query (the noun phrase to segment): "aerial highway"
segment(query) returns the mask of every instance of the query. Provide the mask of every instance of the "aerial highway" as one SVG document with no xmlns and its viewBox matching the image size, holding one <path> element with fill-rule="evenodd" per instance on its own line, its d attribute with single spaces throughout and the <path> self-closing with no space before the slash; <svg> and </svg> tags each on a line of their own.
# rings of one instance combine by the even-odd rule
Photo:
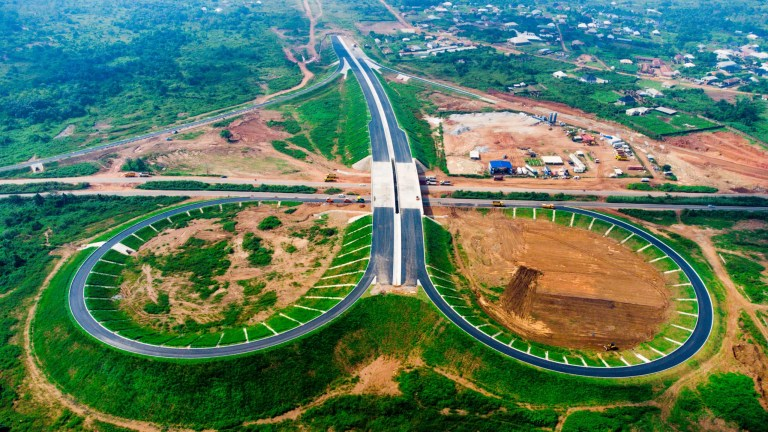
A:
<svg viewBox="0 0 768 432">
<path fill-rule="evenodd" d="M 373 232 L 370 262 L 362 278 L 346 298 L 327 312 L 311 321 L 293 329 L 265 339 L 234 345 L 208 348 L 181 348 L 150 345 L 124 338 L 104 328 L 93 318 L 87 308 L 84 295 L 86 278 L 98 261 L 113 246 L 139 230 L 167 217 L 189 210 L 213 205 L 265 199 L 282 199 L 309 202 L 325 201 L 325 196 L 310 194 L 269 194 L 205 191 L 214 195 L 196 195 L 202 196 L 228 195 L 232 197 L 194 203 L 151 217 L 128 228 L 97 248 L 86 260 L 74 277 L 69 294 L 69 305 L 76 322 L 92 336 L 116 348 L 143 355 L 173 358 L 207 358 L 241 354 L 282 344 L 319 328 L 344 312 L 375 282 L 384 285 L 420 285 L 439 310 L 450 320 L 480 342 L 506 355 L 534 366 L 558 372 L 593 377 L 616 378 L 644 375 L 663 371 L 687 360 L 700 350 L 710 334 L 713 320 L 712 302 L 702 280 L 691 266 L 677 252 L 649 233 L 616 218 L 582 209 L 562 206 L 557 207 L 576 213 L 588 215 L 624 228 L 656 246 L 673 260 L 690 280 L 699 303 L 699 315 L 691 336 L 676 350 L 657 360 L 633 366 L 604 368 L 571 365 L 538 357 L 512 348 L 483 333 L 463 319 L 438 293 L 426 269 L 424 240 L 422 223 L 425 206 L 458 206 L 469 207 L 491 205 L 489 200 L 424 199 L 406 134 L 400 129 L 390 102 L 378 77 L 363 53 L 338 36 L 332 36 L 332 42 L 340 60 L 340 67 L 349 68 L 360 83 L 371 114 L 369 128 L 373 158 L 369 201 L 373 209 Z M 611 203 L 575 202 L 577 206 L 611 207 Z M 507 201 L 509 206 L 531 206 L 539 203 Z M 171 191 L 180 195 L 195 195 L 198 191 Z M 170 191 L 141 191 L 141 193 L 166 194 Z M 74 191 L 79 194 L 93 191 Z M 632 207 L 622 203 L 620 207 Z M 125 191 L 132 194 L 138 190 Z"/>
</svg>

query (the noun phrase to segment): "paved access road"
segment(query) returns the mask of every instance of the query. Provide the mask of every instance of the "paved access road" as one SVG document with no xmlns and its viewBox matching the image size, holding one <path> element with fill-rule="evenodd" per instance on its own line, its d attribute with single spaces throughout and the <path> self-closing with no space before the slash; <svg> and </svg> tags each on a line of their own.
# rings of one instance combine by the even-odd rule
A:
<svg viewBox="0 0 768 432">
<path fill-rule="evenodd" d="M 156 357 L 183 359 L 198 359 L 231 356 L 268 348 L 285 343 L 309 333 L 325 325 L 340 315 L 359 299 L 374 281 L 374 269 L 378 264 L 374 255 L 370 263 L 363 276 L 350 294 L 327 312 L 311 321 L 295 328 L 271 337 L 235 345 L 207 348 L 185 348 L 151 345 L 125 338 L 105 328 L 95 320 L 86 307 L 85 298 L 85 283 L 89 274 L 98 261 L 115 245 L 139 230 L 161 220 L 189 211 L 215 205 L 254 201 L 250 198 L 226 198 L 190 204 L 164 212 L 142 221 L 124 230 L 99 247 L 88 257 L 78 270 L 71 284 L 68 299 L 69 307 L 75 320 L 81 328 L 93 337 L 106 344 L 118 349 L 137 354 Z M 385 250 L 388 240 L 378 233 L 373 236 L 372 250 Z"/>
<path fill-rule="evenodd" d="M 630 366 L 603 368 L 571 365 L 541 358 L 512 348 L 498 341 L 467 322 L 441 297 L 432 283 L 424 264 L 419 275 L 419 279 L 429 297 L 435 304 L 451 321 L 480 342 L 508 356 L 540 368 L 558 372 L 589 377 L 610 378 L 625 378 L 653 374 L 669 369 L 686 361 L 698 352 L 707 341 L 712 329 L 713 321 L 713 308 L 710 296 L 702 280 L 693 268 L 677 252 L 649 233 L 623 221 L 603 214 L 576 208 L 557 206 L 556 209 L 563 210 L 596 218 L 621 227 L 648 241 L 666 253 L 682 270 L 691 282 L 697 298 L 699 314 L 696 325 L 690 336 L 681 347 L 666 356 L 651 362 Z"/>
<path fill-rule="evenodd" d="M 171 135 L 176 131 L 180 132 L 186 130 L 213 123 L 221 120 L 228 119 L 260 109 L 266 106 L 285 101 L 310 92 L 325 85 L 340 74 L 343 65 L 340 63 L 338 68 L 328 76 L 307 88 L 291 93 L 283 95 L 262 103 L 252 104 L 236 110 L 227 112 L 187 123 L 165 128 L 160 130 L 129 138 L 124 139 L 101 145 L 53 156 L 17 164 L 0 167 L 0 172 L 9 171 L 23 168 L 27 168 L 35 164 L 42 163 L 44 164 L 83 156 L 92 153 L 108 149 L 115 148 L 147 139 L 167 135 Z"/>
</svg>

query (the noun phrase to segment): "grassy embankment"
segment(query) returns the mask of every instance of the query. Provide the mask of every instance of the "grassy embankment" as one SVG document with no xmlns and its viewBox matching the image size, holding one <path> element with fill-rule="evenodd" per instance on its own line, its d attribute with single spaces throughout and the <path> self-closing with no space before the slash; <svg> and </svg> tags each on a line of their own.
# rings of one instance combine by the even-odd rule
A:
<svg viewBox="0 0 768 432">
<path fill-rule="evenodd" d="M 292 157 L 303 160 L 310 154 L 318 154 L 330 160 L 337 160 L 349 166 L 371 154 L 368 128 L 370 116 L 360 85 L 350 74 L 347 79 L 340 77 L 322 88 L 317 89 L 298 98 L 281 104 L 279 108 L 284 113 L 282 121 L 271 121 L 268 126 L 281 129 L 294 136 L 284 141 L 273 141 L 272 145 L 275 149 Z M 298 120 L 294 117 L 294 113 L 298 115 Z"/>
<path fill-rule="evenodd" d="M 247 294 L 253 297 L 253 302 L 247 309 L 241 306 L 231 306 L 222 319 L 202 324 L 192 321 L 171 327 L 151 328 L 137 324 L 120 307 L 120 301 L 114 298 L 122 282 L 124 271 L 138 273 L 144 263 L 161 270 L 163 275 L 191 272 L 192 289 L 205 299 L 225 288 L 213 280 L 213 276 L 224 274 L 231 264 L 227 258 L 230 248 L 226 241 L 214 243 L 191 238 L 178 254 L 167 257 L 146 256 L 136 259 L 111 250 L 95 267 L 88 279 L 86 289 L 87 305 L 93 316 L 107 328 L 122 336 L 150 344 L 200 348 L 234 344 L 260 339 L 282 333 L 314 319 L 337 304 L 352 290 L 367 266 L 372 232 L 370 217 L 364 217 L 347 226 L 340 251 L 318 283 L 305 295 L 287 307 L 273 311 L 269 318 L 258 324 L 250 326 L 238 325 L 245 316 L 275 306 L 274 292 L 263 292 L 267 282 L 258 280 L 242 282 Z M 232 217 L 240 211 L 240 205 L 207 207 L 190 215 L 183 213 L 144 228 L 121 242 L 135 250 L 164 230 L 182 227 L 194 218 L 210 218 L 219 219 L 224 228 L 233 223 Z M 262 267 L 269 265 L 273 251 L 264 245 L 259 237 L 250 233 L 243 242 L 244 249 L 249 252 L 251 265 Z M 321 238 L 309 239 L 316 242 L 336 235 L 336 229 L 318 228 L 310 231 Z M 259 228 L 264 231 L 277 227 L 280 222 L 277 217 L 268 217 L 261 222 Z M 154 303 L 146 305 L 154 312 L 168 314 L 167 308 Z"/>
</svg>

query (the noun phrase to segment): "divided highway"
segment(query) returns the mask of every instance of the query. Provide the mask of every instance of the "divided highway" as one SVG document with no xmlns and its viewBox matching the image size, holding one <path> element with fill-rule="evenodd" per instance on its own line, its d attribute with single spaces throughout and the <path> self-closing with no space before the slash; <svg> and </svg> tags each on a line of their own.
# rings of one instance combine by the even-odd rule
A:
<svg viewBox="0 0 768 432">
<path fill-rule="evenodd" d="M 444 315 L 478 341 L 508 356 L 543 369 L 582 376 L 612 378 L 630 377 L 655 373 L 671 368 L 687 360 L 700 350 L 709 337 L 713 321 L 712 302 L 702 280 L 691 266 L 676 252 L 651 234 L 615 218 L 586 210 L 559 206 L 558 208 L 600 219 L 621 227 L 650 242 L 669 256 L 681 269 L 691 282 L 699 303 L 699 317 L 690 338 L 674 352 L 649 363 L 623 367 L 601 368 L 571 365 L 541 358 L 513 349 L 472 326 L 454 311 L 437 292 L 426 269 L 423 229 L 423 201 L 417 172 L 406 135 L 399 127 L 390 102 L 380 82 L 363 53 L 337 36 L 333 36 L 332 42 L 340 60 L 340 70 L 347 65 L 360 84 L 371 114 L 369 128 L 373 158 L 372 166 L 371 202 L 373 209 L 373 236 L 370 262 L 362 278 L 346 298 L 321 316 L 296 328 L 268 338 L 236 345 L 208 348 L 179 348 L 150 345 L 124 338 L 104 328 L 90 315 L 85 302 L 85 281 L 94 266 L 113 246 L 139 230 L 167 217 L 202 207 L 264 199 L 253 194 L 243 197 L 227 198 L 187 205 L 152 217 L 124 230 L 101 246 L 86 260 L 76 274 L 70 288 L 69 306 L 76 321 L 83 329 L 97 339 L 115 348 L 143 355 L 170 358 L 191 359 L 230 356 L 272 347 L 302 336 L 321 327 L 340 315 L 360 298 L 370 285 L 376 282 L 386 285 L 422 285 L 426 293 Z M 461 205 L 460 200 L 438 200 L 437 205 Z M 317 202 L 318 196 L 300 196 L 297 201 Z M 463 205 L 475 205 L 472 199 Z"/>
</svg>

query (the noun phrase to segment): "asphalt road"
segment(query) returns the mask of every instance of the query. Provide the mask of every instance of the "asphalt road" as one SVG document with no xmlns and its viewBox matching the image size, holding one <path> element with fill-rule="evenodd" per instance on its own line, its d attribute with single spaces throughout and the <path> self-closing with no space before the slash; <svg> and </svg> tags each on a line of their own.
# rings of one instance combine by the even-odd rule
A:
<svg viewBox="0 0 768 432">
<path fill-rule="evenodd" d="M 674 250 L 652 235 L 620 220 L 601 214 L 582 209 L 557 206 L 557 208 L 593 217 L 619 226 L 652 243 L 668 255 L 683 271 L 691 282 L 699 303 L 699 317 L 692 333 L 687 341 L 674 352 L 650 363 L 628 366 L 605 368 L 577 366 L 544 359 L 514 349 L 484 333 L 460 317 L 438 293 L 430 279 L 423 261 L 423 249 L 419 280 L 428 296 L 446 317 L 470 335 L 485 345 L 513 358 L 540 368 L 562 373 L 591 377 L 608 378 L 625 378 L 653 374 L 672 368 L 684 362 L 697 353 L 706 342 L 711 332 L 713 321 L 713 310 L 711 298 L 702 280 L 692 267 Z"/>
<path fill-rule="evenodd" d="M 207 348 L 185 348 L 151 345 L 125 338 L 110 331 L 97 322 L 87 309 L 84 294 L 87 277 L 98 261 L 115 245 L 139 230 L 161 220 L 184 212 L 214 205 L 253 201 L 251 198 L 228 198 L 196 203 L 173 209 L 140 222 L 119 233 L 94 251 L 79 268 L 73 279 L 68 296 L 69 307 L 75 320 L 82 329 L 99 341 L 118 349 L 145 356 L 182 359 L 196 359 L 220 357 L 236 355 L 273 347 L 290 341 L 318 329 L 343 313 L 362 296 L 374 280 L 374 270 L 378 265 L 379 254 L 373 254 L 366 272 L 350 294 L 327 312 L 311 321 L 293 329 L 265 339 L 235 345 Z M 387 239 L 379 235 L 373 235 L 373 246 L 374 250 L 386 250 Z M 381 227 L 379 216 L 374 212 L 374 225 Z"/>
</svg>

